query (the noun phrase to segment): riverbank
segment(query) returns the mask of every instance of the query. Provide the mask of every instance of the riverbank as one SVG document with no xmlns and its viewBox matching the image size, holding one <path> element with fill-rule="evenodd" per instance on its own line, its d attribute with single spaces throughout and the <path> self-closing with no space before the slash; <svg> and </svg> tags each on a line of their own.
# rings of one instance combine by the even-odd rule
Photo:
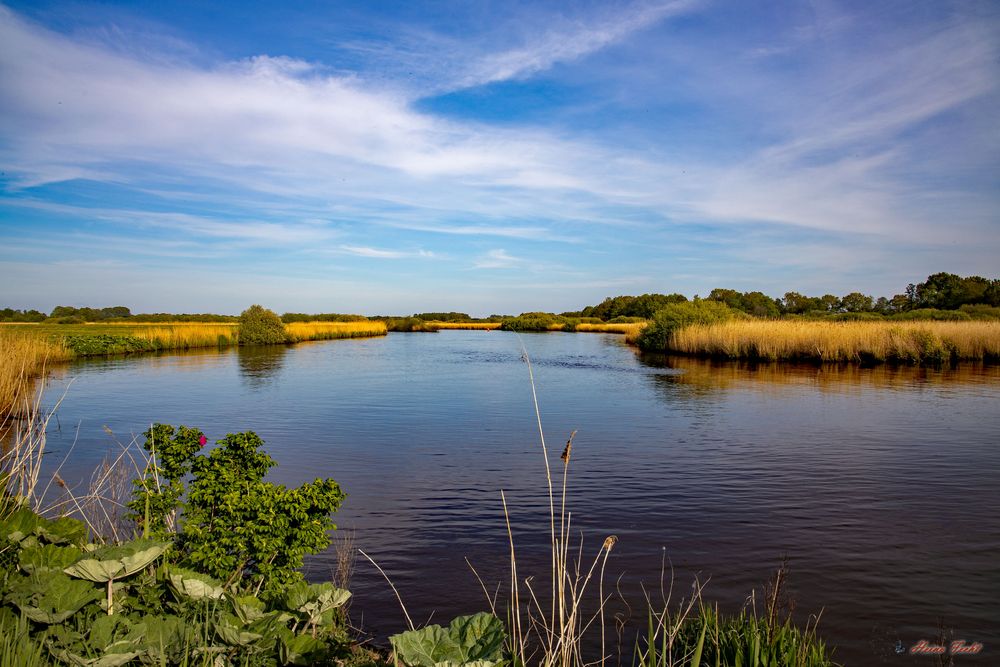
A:
<svg viewBox="0 0 1000 667">
<path fill-rule="evenodd" d="M 239 324 L 235 323 L 176 322 L 172 323 L 114 323 L 56 324 L 0 323 L 0 432 L 11 415 L 24 414 L 29 410 L 33 397 L 33 381 L 52 365 L 84 357 L 205 348 L 227 348 L 239 345 Z M 325 322 L 294 322 L 284 325 L 286 337 L 285 343 L 381 336 L 387 333 L 386 323 L 379 321 Z"/>
<path fill-rule="evenodd" d="M 694 324 L 681 328 L 670 335 L 666 351 L 672 353 L 721 358 L 772 361 L 790 361 L 927 364 L 963 361 L 990 363 L 1000 362 L 1000 322 L 837 322 L 778 320 L 732 320 L 711 324 Z"/>
</svg>

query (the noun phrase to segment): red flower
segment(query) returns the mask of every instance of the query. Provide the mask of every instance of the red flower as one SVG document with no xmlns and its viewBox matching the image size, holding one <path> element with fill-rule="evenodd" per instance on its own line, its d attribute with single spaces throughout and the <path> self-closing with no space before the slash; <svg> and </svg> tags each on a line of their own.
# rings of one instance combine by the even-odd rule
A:
<svg viewBox="0 0 1000 667">
<path fill-rule="evenodd" d="M 204 447 L 207 443 L 207 439 L 205 435 L 201 435 L 198 442 L 200 447 Z"/>
</svg>

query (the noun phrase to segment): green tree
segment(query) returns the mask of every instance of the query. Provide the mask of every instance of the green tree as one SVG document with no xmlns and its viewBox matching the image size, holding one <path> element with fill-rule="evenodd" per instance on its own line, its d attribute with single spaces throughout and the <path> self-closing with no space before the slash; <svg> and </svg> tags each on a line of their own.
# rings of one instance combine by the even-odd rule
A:
<svg viewBox="0 0 1000 667">
<path fill-rule="evenodd" d="M 239 320 L 239 345 L 277 344 L 287 342 L 287 336 L 284 326 L 280 317 L 274 312 L 255 304 L 241 313 Z"/>
<path fill-rule="evenodd" d="M 693 301 L 670 304 L 654 314 L 649 325 L 644 329 L 637 342 L 641 349 L 651 351 L 665 351 L 674 332 L 686 326 L 694 324 L 709 324 L 746 316 L 730 308 L 726 304 L 712 300 L 697 300 Z"/>
<path fill-rule="evenodd" d="M 842 309 L 847 312 L 857 313 L 858 312 L 871 312 L 874 308 L 874 301 L 872 297 L 863 294 L 859 292 L 853 292 L 846 295 L 840 300 Z"/>
</svg>

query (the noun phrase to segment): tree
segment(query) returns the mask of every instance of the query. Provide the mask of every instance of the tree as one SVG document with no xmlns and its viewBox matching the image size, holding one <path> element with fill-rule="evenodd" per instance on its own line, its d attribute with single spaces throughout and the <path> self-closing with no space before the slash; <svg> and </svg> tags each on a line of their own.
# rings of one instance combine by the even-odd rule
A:
<svg viewBox="0 0 1000 667">
<path fill-rule="evenodd" d="M 239 329 L 238 336 L 240 345 L 274 344 L 287 342 L 287 336 L 284 326 L 279 316 L 272 311 L 255 304 L 241 313 L 239 321 Z"/>
<path fill-rule="evenodd" d="M 871 312 L 874 308 L 874 302 L 872 297 L 863 294 L 859 292 L 853 292 L 844 296 L 841 300 L 841 307 L 844 311 L 853 313 L 864 312 Z"/>
</svg>

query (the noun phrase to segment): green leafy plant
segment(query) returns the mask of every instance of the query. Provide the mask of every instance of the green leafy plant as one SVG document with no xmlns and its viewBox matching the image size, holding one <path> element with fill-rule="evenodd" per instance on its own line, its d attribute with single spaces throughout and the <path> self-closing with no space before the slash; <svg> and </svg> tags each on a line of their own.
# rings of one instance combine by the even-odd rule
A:
<svg viewBox="0 0 1000 667">
<path fill-rule="evenodd" d="M 258 589 L 271 593 L 303 579 L 298 570 L 305 554 L 319 552 L 330 545 L 328 532 L 336 527 L 331 517 L 343 501 L 344 494 L 333 479 L 320 479 L 293 489 L 264 481 L 263 477 L 276 462 L 260 450 L 264 442 L 253 432 L 227 435 L 209 455 L 195 457 L 179 543 L 183 563 L 223 580 L 231 579 L 239 573 Z"/>
<path fill-rule="evenodd" d="M 261 450 L 263 442 L 254 432 L 227 435 L 208 455 L 198 453 L 207 441 L 200 430 L 159 424 L 146 431 L 145 447 L 151 457 L 143 478 L 135 481 L 133 500 L 129 504 L 132 517 L 147 535 L 170 536 L 176 530 L 174 560 L 182 565 L 232 584 L 246 583 L 246 589 L 274 592 L 304 580 L 298 570 L 306 553 L 316 553 L 330 546 L 329 532 L 336 527 L 331 517 L 343 501 L 344 494 L 333 479 L 319 479 L 292 489 L 263 480 L 276 461 Z M 182 511 L 183 522 L 176 521 Z"/>
<path fill-rule="evenodd" d="M 446 629 L 437 624 L 391 636 L 390 641 L 397 658 L 410 667 L 441 667 L 442 663 L 448 665 L 477 665 L 483 667 L 499 664 L 503 659 L 503 649 L 506 636 L 503 621 L 488 613 L 482 612 L 477 614 L 455 618 Z"/>
<path fill-rule="evenodd" d="M 181 426 L 176 429 L 171 425 L 157 424 L 145 432 L 144 448 L 149 454 L 146 469 L 141 477 L 133 481 L 133 499 L 127 504 L 131 512 L 130 517 L 141 528 L 145 537 L 160 536 L 176 532 L 176 517 L 181 497 L 184 491 L 183 478 L 189 473 L 194 456 L 208 441 L 200 430 Z"/>
<path fill-rule="evenodd" d="M 252 595 L 240 595 L 221 581 L 203 573 L 171 565 L 152 566 L 167 544 L 143 539 L 107 547 L 71 541 L 79 532 L 79 524 L 71 519 L 50 521 L 22 507 L 0 522 L 0 533 L 15 565 L 0 578 L 0 665 L 66 664 L 87 667 L 114 667 L 129 664 L 202 664 L 263 666 L 326 663 L 349 654 L 347 637 L 333 615 L 351 594 L 330 584 L 296 584 L 266 600 Z M 5 662 L 7 649 L 25 655 L 24 662 Z M 111 591 L 114 599 L 102 600 Z"/>
<path fill-rule="evenodd" d="M 680 328 L 694 324 L 709 324 L 726 321 L 738 317 L 747 317 L 742 313 L 732 309 L 724 303 L 712 300 L 696 300 L 696 301 L 673 303 L 655 312 L 649 324 L 639 336 L 638 344 L 641 349 L 652 351 L 664 351 L 669 345 L 671 335 Z"/>
<path fill-rule="evenodd" d="M 242 312 L 239 319 L 239 345 L 277 344 L 287 342 L 287 336 L 284 326 L 280 317 L 274 312 L 255 304 Z"/>
<path fill-rule="evenodd" d="M 114 614 L 113 592 L 115 580 L 131 576 L 149 565 L 167 550 L 169 543 L 144 540 L 136 540 L 121 545 L 98 548 L 92 551 L 72 565 L 64 569 L 65 573 L 71 576 L 104 584 L 107 592 L 107 615 Z"/>
</svg>

